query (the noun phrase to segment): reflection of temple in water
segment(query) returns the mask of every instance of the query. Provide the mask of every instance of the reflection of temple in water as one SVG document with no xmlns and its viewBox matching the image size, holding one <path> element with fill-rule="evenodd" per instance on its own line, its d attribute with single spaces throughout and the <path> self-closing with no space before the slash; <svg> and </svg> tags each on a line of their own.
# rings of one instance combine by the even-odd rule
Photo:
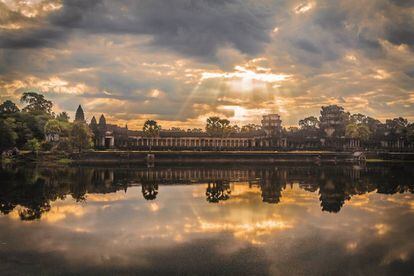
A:
<svg viewBox="0 0 414 276">
<path fill-rule="evenodd" d="M 390 194 L 408 192 L 414 193 L 414 174 L 412 167 L 398 166 L 378 166 L 373 165 L 364 167 L 354 166 L 316 166 L 306 165 L 286 166 L 240 167 L 236 168 L 216 167 L 191 168 L 187 167 L 151 168 L 58 168 L 50 169 L 46 168 L 38 169 L 12 168 L 0 170 L 0 212 L 7 215 L 19 205 L 19 216 L 24 220 L 40 219 L 41 214 L 50 210 L 50 202 L 70 196 L 77 201 L 87 201 L 87 195 L 96 193 L 100 194 L 113 193 L 122 190 L 126 192 L 129 187 L 140 186 L 143 198 L 147 200 L 156 200 L 159 190 L 159 185 L 188 184 L 206 184 L 206 190 L 205 194 L 207 202 L 216 203 L 231 199 L 231 183 L 248 183 L 261 189 L 261 197 L 263 202 L 276 204 L 283 200 L 282 194 L 287 185 L 297 184 L 301 189 L 318 195 L 322 211 L 333 212 L 338 212 L 353 196 L 375 191 L 379 193 Z"/>
<path fill-rule="evenodd" d="M 286 171 L 280 170 L 269 170 L 264 172 L 264 175 L 262 175 L 260 183 L 260 187 L 262 191 L 262 201 L 269 203 L 279 203 L 282 194 L 282 190 L 286 188 L 287 178 Z"/>
</svg>

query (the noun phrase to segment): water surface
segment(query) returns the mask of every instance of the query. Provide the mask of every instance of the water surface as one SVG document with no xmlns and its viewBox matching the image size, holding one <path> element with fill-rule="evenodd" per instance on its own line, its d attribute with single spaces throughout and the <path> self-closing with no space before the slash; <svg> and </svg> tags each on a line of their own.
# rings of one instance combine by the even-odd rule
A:
<svg viewBox="0 0 414 276">
<path fill-rule="evenodd" d="M 71 274 L 75 273 L 102 274 L 229 274 L 284 275 L 291 274 L 322 275 L 412 275 L 414 270 L 414 167 L 406 165 L 326 166 L 296 164 L 268 166 L 221 166 L 181 167 L 177 166 L 149 168 L 138 167 L 120 168 L 41 168 L 3 167 L 0 172 L 0 274 Z"/>
</svg>

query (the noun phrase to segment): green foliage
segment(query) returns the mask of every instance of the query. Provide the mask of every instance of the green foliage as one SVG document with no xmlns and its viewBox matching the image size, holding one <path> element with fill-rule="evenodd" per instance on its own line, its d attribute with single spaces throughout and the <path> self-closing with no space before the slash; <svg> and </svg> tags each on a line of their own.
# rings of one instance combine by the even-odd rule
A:
<svg viewBox="0 0 414 276">
<path fill-rule="evenodd" d="M 44 141 L 41 143 L 41 147 L 40 147 L 42 151 L 51 151 L 53 147 L 53 143 Z"/>
<path fill-rule="evenodd" d="M 64 112 L 59 113 L 56 117 L 57 120 L 61 122 L 67 122 L 65 123 L 69 122 L 70 117 L 69 116 L 67 113 L 67 112 L 64 111 Z"/>
<path fill-rule="evenodd" d="M 299 125 L 301 134 L 302 135 L 306 137 L 314 137 L 318 136 L 319 132 L 319 124 L 320 124 L 319 120 L 315 117 L 313 116 L 309 116 L 311 117 L 307 117 L 299 121 Z"/>
<path fill-rule="evenodd" d="M 398 118 L 390 119 L 386 120 L 385 127 L 385 131 L 386 135 L 391 137 L 394 138 L 403 139 L 407 137 L 407 128 L 409 124 L 407 119 L 400 117 Z"/>
<path fill-rule="evenodd" d="M 9 149 L 15 146 L 18 136 L 16 132 L 14 131 L 15 125 L 15 121 L 13 118 L 9 118 L 5 119 L 1 118 L 3 119 L 0 119 L 0 150 L 2 151 L 8 149 Z"/>
<path fill-rule="evenodd" d="M 68 140 L 60 140 L 57 145 L 55 149 L 58 151 L 60 151 L 68 153 L 73 151 L 73 149 L 70 141 Z"/>
<path fill-rule="evenodd" d="M 231 132 L 232 128 L 230 125 L 230 121 L 226 119 L 222 119 L 219 117 L 213 116 L 215 117 L 211 117 L 207 118 L 206 127 L 206 132 L 213 136 L 224 136 L 229 133 Z"/>
<path fill-rule="evenodd" d="M 407 128 L 407 140 L 411 142 L 414 142 L 414 123 L 412 123 L 408 125 Z"/>
<path fill-rule="evenodd" d="M 83 122 L 77 122 L 73 124 L 71 131 L 70 137 L 70 141 L 73 147 L 74 148 L 78 149 L 79 153 L 86 149 L 91 147 L 92 141 L 92 135 L 91 131 L 87 125 Z"/>
<path fill-rule="evenodd" d="M 242 126 L 240 131 L 245 133 L 258 131 L 261 130 L 261 126 L 256 124 L 249 124 Z"/>
<path fill-rule="evenodd" d="M 19 112 L 20 111 L 18 107 L 12 101 L 8 100 L 7 100 L 1 104 L 0 107 L 0 115 L 7 115 Z"/>
<path fill-rule="evenodd" d="M 319 121 L 316 117 L 312 116 L 308 117 L 307 117 L 299 121 L 299 127 L 302 129 L 317 129 L 319 125 Z"/>
<path fill-rule="evenodd" d="M 161 128 L 155 120 L 148 120 L 144 123 L 143 130 L 144 134 L 149 137 L 154 137 L 158 135 Z"/>
<path fill-rule="evenodd" d="M 60 159 L 56 162 L 62 165 L 67 165 L 73 162 L 71 159 L 65 158 L 61 158 L 63 159 Z"/>
<path fill-rule="evenodd" d="M 23 111 L 28 112 L 32 112 L 38 114 L 43 114 L 41 113 L 52 115 L 52 111 L 53 103 L 50 101 L 45 99 L 44 96 L 35 92 L 24 92 L 20 100 L 21 102 L 26 104 L 26 105 L 23 109 Z"/>
<path fill-rule="evenodd" d="M 44 131 L 45 135 L 56 135 L 54 134 L 60 135 L 62 131 L 60 121 L 59 121 L 55 119 L 52 119 L 46 122 L 48 123 L 45 124 Z"/>
<path fill-rule="evenodd" d="M 40 149 L 41 146 L 39 141 L 35 138 L 28 140 L 26 144 L 26 148 L 32 152 L 33 153 L 37 153 Z"/>
<path fill-rule="evenodd" d="M 15 115 L 16 121 L 19 122 L 23 132 L 27 134 L 27 129 L 29 129 L 30 133 L 27 138 L 29 139 L 33 137 L 38 139 L 39 140 L 43 140 L 45 136 L 44 131 L 45 126 L 47 122 L 51 117 L 52 116 L 42 113 L 36 113 L 20 112 Z M 22 137 L 23 141 L 26 137 Z"/>
<path fill-rule="evenodd" d="M 367 141 L 370 138 L 371 132 L 368 126 L 364 124 L 360 123 L 358 123 L 360 124 L 352 122 L 354 123 L 349 123 L 346 127 L 346 137 L 351 138 L 359 139 L 363 141 Z"/>
<path fill-rule="evenodd" d="M 143 129 L 144 135 L 145 135 L 152 138 L 158 136 L 160 129 L 161 131 L 161 126 L 154 120 L 147 120 L 144 124 Z M 151 151 L 152 144 L 153 142 L 151 138 L 150 145 L 150 149 Z"/>
</svg>

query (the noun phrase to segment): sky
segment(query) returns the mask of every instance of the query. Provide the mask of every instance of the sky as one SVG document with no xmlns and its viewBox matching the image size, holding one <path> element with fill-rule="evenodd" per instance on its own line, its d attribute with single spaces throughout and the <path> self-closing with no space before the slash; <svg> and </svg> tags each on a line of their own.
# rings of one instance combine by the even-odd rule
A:
<svg viewBox="0 0 414 276">
<path fill-rule="evenodd" d="M 339 104 L 352 113 L 363 113 L 381 120 L 402 116 L 414 121 L 414 0 L 395 0 L 299 1 L 277 0 L 119 0 L 0 0 L 0 101 L 10 99 L 17 102 L 24 91 L 38 91 L 53 101 L 55 112 L 68 111 L 72 118 L 78 105 L 82 104 L 87 120 L 104 113 L 109 123 L 126 124 L 133 129 L 140 129 L 146 119 L 156 119 L 164 128 L 177 127 L 187 128 L 204 127 L 206 118 L 215 115 L 228 118 L 233 124 L 259 123 L 262 115 L 268 113 L 279 113 L 285 126 L 297 125 L 298 120 L 311 115 L 318 116 L 322 105 Z"/>
</svg>

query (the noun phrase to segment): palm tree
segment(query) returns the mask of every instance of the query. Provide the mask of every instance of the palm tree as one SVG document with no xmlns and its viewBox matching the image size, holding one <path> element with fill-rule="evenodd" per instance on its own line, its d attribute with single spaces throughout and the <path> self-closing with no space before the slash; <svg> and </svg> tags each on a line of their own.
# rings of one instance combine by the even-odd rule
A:
<svg viewBox="0 0 414 276">
<path fill-rule="evenodd" d="M 154 120 L 147 120 L 144 124 L 143 129 L 144 135 L 151 138 L 150 143 L 150 152 L 151 150 L 153 139 L 154 137 L 158 136 L 160 129 L 161 131 L 161 126 Z"/>
</svg>

